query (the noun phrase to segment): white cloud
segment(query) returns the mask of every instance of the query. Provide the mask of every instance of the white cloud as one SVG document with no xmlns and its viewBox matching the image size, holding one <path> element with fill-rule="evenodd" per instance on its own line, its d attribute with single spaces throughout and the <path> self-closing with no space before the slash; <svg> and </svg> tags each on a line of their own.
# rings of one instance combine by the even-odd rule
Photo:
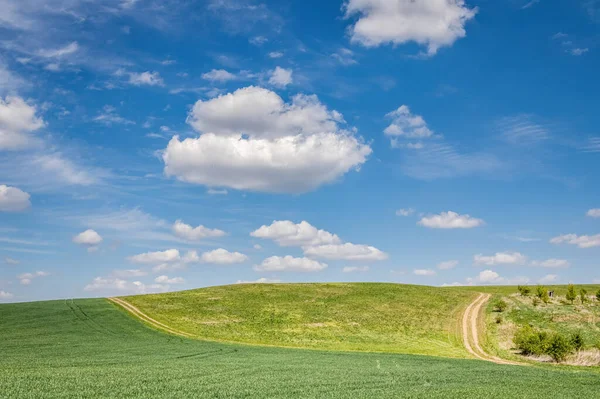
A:
<svg viewBox="0 0 600 399">
<path fill-rule="evenodd" d="M 158 72 L 152 72 L 147 71 L 140 73 L 134 73 L 136 72 L 129 73 L 129 83 L 133 85 L 139 86 L 143 85 L 154 86 L 163 86 L 164 84 L 163 80 Z"/>
<path fill-rule="evenodd" d="M 38 55 L 45 58 L 58 58 L 75 53 L 79 50 L 79 44 L 75 41 L 70 43 L 63 47 L 54 49 L 45 49 L 38 51 Z"/>
<path fill-rule="evenodd" d="M 0 290 L 0 299 L 10 299 L 14 297 L 14 295 L 12 293 Z"/>
<path fill-rule="evenodd" d="M 380 261 L 388 258 L 388 254 L 372 246 L 348 243 L 342 244 L 330 244 L 306 247 L 304 249 L 304 255 L 309 256 L 318 257 L 327 259 L 336 260 L 367 261 Z"/>
<path fill-rule="evenodd" d="M 139 269 L 127 269 L 123 270 L 114 270 L 112 273 L 113 276 L 120 278 L 142 277 L 147 275 L 148 274 L 146 271 Z"/>
<path fill-rule="evenodd" d="M 352 50 L 345 48 L 340 48 L 339 50 L 334 53 L 331 54 L 331 57 L 341 64 L 346 66 L 351 65 L 357 64 L 357 62 L 354 58 L 354 53 Z"/>
<path fill-rule="evenodd" d="M 0 150 L 16 150 L 34 146 L 39 143 L 29 134 L 45 126 L 44 120 L 36 115 L 37 110 L 35 106 L 30 105 L 21 98 L 14 96 L 8 96 L 4 99 L 0 97 Z"/>
<path fill-rule="evenodd" d="M 438 215 L 433 215 L 422 218 L 418 223 L 419 225 L 430 228 L 447 229 L 453 229 L 462 228 L 464 229 L 478 227 L 484 225 L 484 221 L 481 219 L 474 218 L 467 214 L 461 215 L 455 212 L 450 211 L 446 212 L 443 212 Z"/>
<path fill-rule="evenodd" d="M 132 282 L 118 278 L 112 277 L 96 277 L 92 282 L 84 287 L 84 290 L 93 292 L 97 291 L 108 292 L 106 293 L 118 292 L 122 294 L 142 294 L 158 292 L 164 292 L 169 289 L 169 285 L 157 284 L 152 284 L 148 285 L 138 281 Z"/>
<path fill-rule="evenodd" d="M 48 179 L 52 178 L 63 184 L 88 186 L 99 182 L 102 174 L 100 171 L 88 170 L 66 158 L 60 153 L 55 152 L 41 155 L 36 155 L 30 158 L 29 165 L 36 168 L 38 175 L 43 173 L 47 174 Z"/>
<path fill-rule="evenodd" d="M 274 52 L 267 53 L 269 54 L 267 55 L 271 58 L 275 59 L 280 58 L 284 56 L 284 54 L 283 52 L 276 51 Z"/>
<path fill-rule="evenodd" d="M 358 19 L 349 29 L 352 42 L 361 44 L 368 47 L 373 47 L 388 43 L 395 45 L 413 42 L 427 47 L 427 56 L 434 56 L 439 48 L 452 45 L 455 41 L 466 36 L 465 24 L 474 17 L 477 12 L 477 8 L 469 9 L 464 0 L 348 0 L 345 4 L 345 13 L 347 18 L 358 14 Z"/>
<path fill-rule="evenodd" d="M 590 50 L 587 48 L 572 48 L 574 49 L 569 49 L 568 52 L 572 55 L 576 56 L 580 56 L 588 52 Z"/>
<path fill-rule="evenodd" d="M 481 272 L 480 272 L 478 276 L 474 279 L 472 281 L 476 283 L 489 284 L 495 283 L 499 284 L 505 282 L 505 279 L 501 277 L 500 276 L 499 274 L 491 270 L 485 270 Z"/>
<path fill-rule="evenodd" d="M 264 43 L 268 42 L 268 38 L 267 38 L 263 36 L 256 36 L 249 39 L 249 42 L 254 45 L 259 46 L 263 45 Z"/>
<path fill-rule="evenodd" d="M 102 112 L 97 115 L 93 120 L 96 122 L 102 123 L 108 126 L 112 126 L 114 124 L 132 125 L 136 123 L 135 122 L 127 119 L 119 115 L 115 112 L 115 108 L 109 105 L 105 105 Z"/>
<path fill-rule="evenodd" d="M 273 221 L 271 225 L 264 225 L 249 234 L 253 237 L 273 240 L 281 246 L 308 246 L 328 244 L 336 244 L 341 243 L 340 238 L 336 235 L 322 229 L 318 229 L 305 221 L 296 224 L 288 220 L 282 221 Z"/>
<path fill-rule="evenodd" d="M 360 272 L 366 272 L 370 270 L 369 266 L 358 267 L 356 266 L 346 266 L 348 267 L 344 267 L 342 271 L 345 273 Z"/>
<path fill-rule="evenodd" d="M 101 243 L 103 239 L 95 230 L 89 229 L 73 237 L 72 241 L 77 244 L 89 246 L 95 246 Z"/>
<path fill-rule="evenodd" d="M 203 79 L 215 82 L 225 82 L 227 81 L 236 79 L 236 75 L 233 74 L 223 69 L 214 69 L 209 72 L 202 74 Z"/>
<path fill-rule="evenodd" d="M 264 278 L 264 277 L 253 281 L 243 280 L 238 280 L 237 279 L 236 284 L 245 284 L 264 283 L 279 283 L 282 281 L 278 279 L 272 279 Z"/>
<path fill-rule="evenodd" d="M 203 135 L 197 138 L 190 138 L 180 141 L 178 135 L 172 138 L 163 154 L 166 176 L 174 176 L 183 181 L 215 187 L 229 187 L 241 190 L 288 193 L 299 193 L 312 190 L 321 185 L 334 182 L 350 170 L 359 168 L 371 153 L 371 148 L 360 141 L 351 132 L 340 127 L 344 121 L 342 115 L 335 111 L 330 111 L 314 96 L 296 95 L 288 105 L 276 93 L 262 88 L 250 86 L 210 100 L 196 102 L 186 121 Z"/>
<path fill-rule="evenodd" d="M 217 229 L 211 229 L 200 225 L 195 228 L 189 225 L 184 223 L 180 220 L 177 220 L 174 224 L 172 228 L 175 235 L 181 238 L 192 241 L 196 241 L 201 240 L 205 238 L 217 237 L 221 237 L 227 235 L 224 231 Z"/>
<path fill-rule="evenodd" d="M 16 212 L 23 211 L 27 209 L 31 206 L 30 198 L 29 194 L 23 191 L 18 188 L 4 185 L 0 185 L 0 212 Z"/>
<path fill-rule="evenodd" d="M 153 264 L 174 262 L 180 260 L 180 255 L 178 249 L 171 249 L 163 251 L 151 252 L 144 253 L 129 257 L 128 260 L 133 263 L 148 264 Z"/>
<path fill-rule="evenodd" d="M 556 283 L 558 279 L 558 275 L 554 274 L 549 274 L 539 279 L 538 282 L 541 284 L 545 284 Z"/>
<path fill-rule="evenodd" d="M 549 259 L 542 261 L 532 261 L 531 264 L 532 266 L 548 268 L 565 268 L 570 266 L 570 262 L 566 260 L 562 259 L 557 259 L 551 258 L 553 259 Z"/>
<path fill-rule="evenodd" d="M 4 260 L 5 263 L 11 265 L 16 265 L 20 264 L 20 261 L 16 259 L 8 257 L 5 257 Z"/>
<path fill-rule="evenodd" d="M 181 284 L 185 283 L 185 279 L 181 278 L 183 277 L 179 277 L 169 278 L 169 277 L 165 275 L 161 275 L 161 276 L 156 277 L 154 281 L 157 283 L 162 284 Z"/>
<path fill-rule="evenodd" d="M 208 252 L 204 252 L 201 256 L 201 260 L 205 263 L 218 264 L 224 265 L 225 264 L 229 264 L 242 263 L 248 260 L 247 256 L 241 253 L 237 252 L 230 252 L 222 248 L 220 248 Z"/>
<path fill-rule="evenodd" d="M 307 258 L 295 258 L 289 255 L 284 257 L 277 256 L 273 256 L 266 259 L 259 265 L 254 265 L 254 270 L 260 272 L 274 272 L 281 271 L 304 272 L 315 272 L 324 270 L 329 265 Z"/>
<path fill-rule="evenodd" d="M 532 115 L 522 114 L 517 116 L 505 117 L 499 120 L 496 125 L 502 136 L 508 143 L 515 145 L 532 145 L 547 140 L 551 137 L 547 127 L 534 121 L 534 117 Z"/>
<path fill-rule="evenodd" d="M 396 215 L 406 217 L 411 215 L 416 211 L 412 208 L 402 208 L 404 209 L 399 209 L 396 211 Z"/>
<path fill-rule="evenodd" d="M 480 254 L 474 256 L 474 264 L 479 265 L 486 265 L 490 266 L 499 265 L 522 265 L 527 261 L 527 257 L 518 252 L 498 252 L 493 255 L 489 256 L 484 256 Z"/>
<path fill-rule="evenodd" d="M 408 138 L 416 138 L 421 139 L 433 136 L 433 132 L 428 127 L 422 116 L 412 114 L 408 106 L 402 105 L 396 110 L 386 114 L 386 117 L 392 118 L 392 122 L 384 131 L 385 134 L 389 136 Z"/>
<path fill-rule="evenodd" d="M 413 272 L 413 274 L 421 276 L 433 276 L 437 274 L 436 271 L 435 271 L 431 269 L 415 269 Z"/>
<path fill-rule="evenodd" d="M 437 268 L 441 270 L 449 270 L 455 268 L 458 264 L 459 262 L 456 260 L 448 260 L 450 261 L 446 261 L 440 262 L 437 266 Z"/>
<path fill-rule="evenodd" d="M 274 86 L 278 87 L 283 88 L 292 83 L 293 82 L 292 75 L 293 73 L 291 69 L 287 69 L 277 66 L 271 73 L 268 83 Z"/>
<path fill-rule="evenodd" d="M 580 248 L 588 248 L 600 246 L 600 234 L 589 236 L 585 235 L 579 236 L 575 234 L 568 234 L 551 238 L 550 243 L 554 244 L 558 244 L 567 243 L 572 245 L 576 245 Z"/>
<path fill-rule="evenodd" d="M 262 250 L 262 246 L 259 244 L 254 244 L 253 247 L 256 250 Z"/>
<path fill-rule="evenodd" d="M 22 285 L 29 285 L 32 281 L 32 280 L 36 278 L 49 276 L 49 273 L 44 271 L 37 271 L 35 272 L 31 272 L 23 273 L 17 276 L 17 277 Z"/>
<path fill-rule="evenodd" d="M 589 217 L 596 218 L 600 218 L 600 208 L 594 208 L 596 209 L 591 209 L 587 211 L 586 215 Z"/>
</svg>

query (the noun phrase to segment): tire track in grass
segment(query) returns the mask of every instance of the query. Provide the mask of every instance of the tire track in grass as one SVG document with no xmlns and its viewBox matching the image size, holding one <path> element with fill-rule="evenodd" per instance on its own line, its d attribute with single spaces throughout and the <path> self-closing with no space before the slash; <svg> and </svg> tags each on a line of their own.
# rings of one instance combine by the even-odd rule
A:
<svg viewBox="0 0 600 399">
<path fill-rule="evenodd" d="M 194 338 L 195 336 L 191 334 L 181 331 L 177 330 L 166 325 L 150 317 L 131 304 L 119 298 L 113 297 L 108 298 L 108 300 L 123 308 L 135 316 L 156 328 L 170 333 L 174 335 L 181 336 L 188 338 Z"/>
<path fill-rule="evenodd" d="M 463 315 L 462 326 L 463 342 L 468 352 L 475 357 L 481 360 L 493 362 L 498 364 L 509 365 L 525 365 L 522 363 L 505 360 L 487 353 L 481 346 L 479 340 L 478 322 L 483 313 L 482 308 L 492 295 L 482 293 L 468 306 Z"/>
</svg>

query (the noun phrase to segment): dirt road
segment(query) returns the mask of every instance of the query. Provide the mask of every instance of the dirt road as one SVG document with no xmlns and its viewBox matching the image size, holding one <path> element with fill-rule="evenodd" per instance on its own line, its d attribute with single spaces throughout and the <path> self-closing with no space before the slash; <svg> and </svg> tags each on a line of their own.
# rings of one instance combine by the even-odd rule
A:
<svg viewBox="0 0 600 399">
<path fill-rule="evenodd" d="M 517 365 L 523 365 L 520 363 L 514 362 L 502 359 L 487 353 L 484 350 L 480 345 L 479 338 L 478 322 L 481 317 L 486 317 L 482 309 L 492 295 L 481 293 L 467 308 L 463 316 L 462 324 L 463 342 L 467 351 L 478 359 L 493 362 L 498 364 Z"/>
</svg>

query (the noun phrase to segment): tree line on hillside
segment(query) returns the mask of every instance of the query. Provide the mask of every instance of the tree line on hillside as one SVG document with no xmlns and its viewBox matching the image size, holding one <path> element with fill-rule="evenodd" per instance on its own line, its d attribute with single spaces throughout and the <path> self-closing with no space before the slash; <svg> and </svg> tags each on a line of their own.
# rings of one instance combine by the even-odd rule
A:
<svg viewBox="0 0 600 399">
<path fill-rule="evenodd" d="M 580 288 L 579 292 L 577 292 L 575 286 L 569 283 L 565 297 L 566 301 L 570 302 L 571 306 L 579 298 L 581 304 L 589 303 L 589 298 L 587 290 L 584 288 Z M 535 290 L 534 295 L 533 305 L 536 306 L 540 303 L 540 301 L 546 304 L 550 302 L 549 290 L 545 286 L 538 285 Z M 528 286 L 523 286 L 519 285 L 517 288 L 521 296 L 528 297 L 532 294 L 532 289 Z M 596 300 L 600 302 L 600 289 L 595 294 Z"/>
</svg>

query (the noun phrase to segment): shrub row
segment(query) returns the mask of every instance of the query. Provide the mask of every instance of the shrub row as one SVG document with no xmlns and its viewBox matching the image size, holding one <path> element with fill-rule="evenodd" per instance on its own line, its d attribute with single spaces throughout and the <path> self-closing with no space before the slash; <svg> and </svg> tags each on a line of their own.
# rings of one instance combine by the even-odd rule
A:
<svg viewBox="0 0 600 399">
<path fill-rule="evenodd" d="M 571 354 L 582 349 L 584 345 L 584 341 L 581 334 L 577 333 L 570 337 L 555 332 L 549 333 L 545 331 L 536 330 L 530 326 L 525 326 L 518 330 L 514 338 L 514 343 L 523 355 L 550 355 L 554 361 L 559 362 L 563 361 Z"/>
</svg>

